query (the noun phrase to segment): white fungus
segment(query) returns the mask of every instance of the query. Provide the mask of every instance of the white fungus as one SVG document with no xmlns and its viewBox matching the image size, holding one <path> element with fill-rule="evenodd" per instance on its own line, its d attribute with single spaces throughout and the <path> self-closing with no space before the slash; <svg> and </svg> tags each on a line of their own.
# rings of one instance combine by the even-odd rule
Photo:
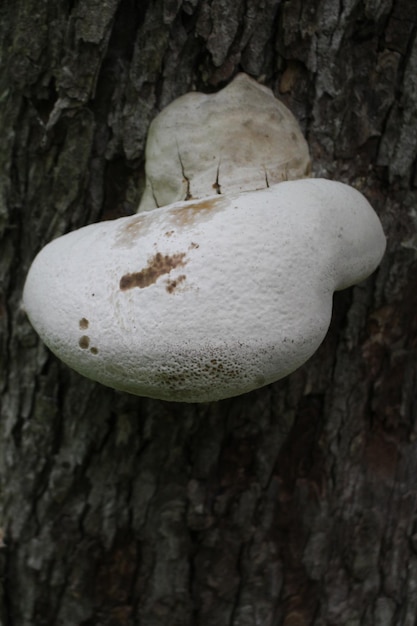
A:
<svg viewBox="0 0 417 626">
<path fill-rule="evenodd" d="M 285 180 L 300 179 L 310 174 L 310 160 L 308 146 L 292 113 L 266 88 L 244 74 L 239 74 L 229 85 L 219 92 L 212 94 L 193 92 L 180 97 L 168 106 L 155 118 L 150 127 L 146 147 L 146 187 L 139 207 L 140 211 L 152 209 L 182 200 L 200 199 L 216 193 L 227 194 L 266 188 Z"/>
<path fill-rule="evenodd" d="M 205 402 L 235 396 L 273 382 L 295 370 L 315 352 L 326 334 L 331 316 L 333 292 L 363 280 L 377 267 L 385 250 L 385 239 L 379 219 L 365 198 L 348 185 L 321 179 L 306 179 L 310 165 L 307 145 L 292 114 L 265 88 L 241 74 L 228 87 L 214 95 L 190 93 L 171 104 L 153 121 L 147 146 L 146 188 L 138 215 L 91 225 L 52 241 L 36 256 L 26 281 L 22 300 L 32 325 L 49 348 L 68 365 L 84 375 L 114 388 L 147 397 L 186 402 Z"/>
<path fill-rule="evenodd" d="M 188 402 L 210 401 L 237 395 L 275 381 L 293 371 L 309 358 L 324 339 L 331 317 L 333 292 L 366 278 L 378 264 L 385 249 L 385 238 L 376 214 L 362 195 L 348 185 L 320 179 L 284 182 L 264 190 L 178 203 L 135 216 L 91 225 L 52 241 L 35 259 L 24 289 L 24 306 L 34 327 L 51 350 L 73 369 L 106 385 L 142 396 Z"/>
</svg>

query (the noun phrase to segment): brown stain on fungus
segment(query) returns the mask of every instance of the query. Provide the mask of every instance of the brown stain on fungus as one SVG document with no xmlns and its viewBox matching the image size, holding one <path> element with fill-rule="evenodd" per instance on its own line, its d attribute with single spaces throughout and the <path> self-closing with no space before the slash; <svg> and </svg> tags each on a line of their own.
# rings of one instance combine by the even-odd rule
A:
<svg viewBox="0 0 417 626">
<path fill-rule="evenodd" d="M 97 355 L 98 353 L 98 349 L 96 347 L 92 347 L 91 346 L 90 351 L 93 355 Z"/>
<path fill-rule="evenodd" d="M 89 347 L 90 341 L 89 337 L 85 335 L 83 335 L 79 340 L 79 344 L 80 348 L 85 349 L 86 349 Z"/>
<path fill-rule="evenodd" d="M 186 275 L 182 274 L 175 279 L 170 279 L 166 281 L 167 285 L 166 287 L 166 291 L 171 294 L 175 291 L 178 286 L 186 279 Z"/>
<path fill-rule="evenodd" d="M 83 317 L 79 321 L 79 328 L 83 330 L 88 328 L 89 324 L 89 320 Z"/>
<path fill-rule="evenodd" d="M 164 255 L 158 252 L 153 257 L 149 259 L 147 267 L 144 268 L 138 272 L 128 273 L 121 277 L 119 285 L 120 290 L 124 291 L 136 287 L 141 288 L 145 288 L 156 282 L 159 277 L 165 274 L 169 274 L 170 271 L 178 267 L 182 267 L 187 263 L 184 261 L 185 253 L 179 253 L 172 255 Z"/>
<path fill-rule="evenodd" d="M 177 207 L 170 212 L 170 216 L 172 225 L 180 228 L 184 226 L 192 226 L 196 221 L 200 221 L 208 219 L 214 215 L 218 211 L 227 207 L 231 202 L 222 196 L 219 196 L 192 202 L 184 202 L 182 206 Z"/>
<path fill-rule="evenodd" d="M 118 229 L 114 244 L 117 247 L 129 248 L 134 246 L 140 236 L 144 235 L 148 229 L 149 221 L 146 215 L 141 215 L 127 219 L 127 224 L 123 220 L 123 225 Z"/>
</svg>

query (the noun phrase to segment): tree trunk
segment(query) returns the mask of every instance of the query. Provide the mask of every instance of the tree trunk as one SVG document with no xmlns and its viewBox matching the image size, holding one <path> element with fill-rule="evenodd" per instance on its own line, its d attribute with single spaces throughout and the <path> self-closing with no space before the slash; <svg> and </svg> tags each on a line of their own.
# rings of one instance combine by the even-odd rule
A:
<svg viewBox="0 0 417 626">
<path fill-rule="evenodd" d="M 0 6 L 2 70 L 0 76 L 0 382 L 1 570 L 0 626 L 414 626 L 417 622 L 417 431 L 416 390 L 417 108 L 417 6 L 414 0 L 141 0 L 5 0 Z M 89 223 L 134 213 L 143 188 L 143 151 L 149 123 L 161 108 L 189 90 L 217 91 L 240 70 L 272 88 L 297 117 L 311 147 L 314 174 L 347 182 L 363 191 L 380 216 L 388 238 L 388 250 L 379 271 L 361 285 L 335 295 L 332 325 L 322 347 L 306 365 L 280 382 L 240 397 L 203 405 L 164 403 L 116 392 L 79 376 L 53 357 L 36 336 L 20 307 L 23 283 L 33 257 L 51 238 Z"/>
</svg>

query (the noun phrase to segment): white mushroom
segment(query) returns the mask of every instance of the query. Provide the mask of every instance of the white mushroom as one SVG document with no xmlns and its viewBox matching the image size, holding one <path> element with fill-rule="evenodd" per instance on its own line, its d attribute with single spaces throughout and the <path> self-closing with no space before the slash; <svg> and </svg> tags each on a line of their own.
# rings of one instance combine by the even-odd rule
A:
<svg viewBox="0 0 417 626">
<path fill-rule="evenodd" d="M 138 215 L 89 226 L 54 240 L 38 254 L 29 273 L 22 298 L 32 325 L 52 351 L 75 370 L 106 385 L 140 395 L 169 400 L 195 402 L 210 401 L 241 394 L 285 376 L 306 361 L 320 345 L 330 322 L 333 292 L 363 279 L 377 267 L 385 249 L 385 238 L 378 218 L 362 194 L 345 185 L 324 180 L 300 180 L 309 173 L 310 162 L 306 143 L 292 114 L 272 96 L 272 92 L 242 74 L 217 95 L 190 93 L 171 104 L 152 122 L 147 147 L 146 188 Z"/>
<path fill-rule="evenodd" d="M 226 87 L 215 94 L 189 93 L 176 100 L 164 109 L 151 124 L 146 147 L 146 188 L 139 208 L 140 212 L 183 200 L 200 199 L 217 193 L 228 194 L 265 188 L 285 180 L 301 179 L 310 173 L 310 158 L 307 144 L 293 115 L 273 94 L 271 90 L 259 84 L 245 74 L 240 74 Z"/>
<path fill-rule="evenodd" d="M 178 202 L 162 208 L 118 220 L 91 225 L 54 240 L 43 249 L 33 263 L 24 289 L 24 306 L 32 324 L 46 344 L 59 358 L 82 374 L 114 388 L 149 397 L 186 402 L 202 402 L 234 396 L 272 382 L 292 372 L 312 355 L 325 336 L 330 321 L 333 291 L 363 280 L 376 268 L 384 252 L 385 238 L 377 216 L 361 193 L 345 185 L 321 179 L 306 179 L 277 184 L 263 190 L 227 195 L 216 195 L 196 201 Z"/>
</svg>

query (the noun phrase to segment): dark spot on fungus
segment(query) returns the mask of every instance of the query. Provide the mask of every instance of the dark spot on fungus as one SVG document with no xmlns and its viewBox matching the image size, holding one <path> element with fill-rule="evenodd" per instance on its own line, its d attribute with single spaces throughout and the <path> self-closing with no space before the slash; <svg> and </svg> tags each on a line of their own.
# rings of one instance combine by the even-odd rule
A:
<svg viewBox="0 0 417 626">
<path fill-rule="evenodd" d="M 183 282 L 186 278 L 186 275 L 182 274 L 184 275 L 180 275 L 178 278 L 171 280 L 166 280 L 167 284 L 166 291 L 170 294 L 174 292 L 178 285 Z"/>
<path fill-rule="evenodd" d="M 89 325 L 89 323 L 88 319 L 87 319 L 83 317 L 83 318 L 80 319 L 79 324 L 79 328 L 83 330 L 83 329 L 87 329 Z"/>
<path fill-rule="evenodd" d="M 87 349 L 89 346 L 90 340 L 88 336 L 84 335 L 79 339 L 79 344 L 80 348 L 85 349 Z"/>
<path fill-rule="evenodd" d="M 165 236 L 167 237 L 171 237 L 174 232 L 175 232 L 174 230 L 170 230 L 170 231 L 165 232 Z"/>
<path fill-rule="evenodd" d="M 98 354 L 98 349 L 95 347 L 91 347 L 90 350 L 90 352 L 94 355 Z"/>
<path fill-rule="evenodd" d="M 194 249 L 195 249 L 199 248 L 199 244 L 192 242 L 191 243 L 189 247 L 189 250 Z"/>
<path fill-rule="evenodd" d="M 175 268 L 184 266 L 187 263 L 184 261 L 185 253 L 180 253 L 172 255 L 163 255 L 159 252 L 149 259 L 147 267 L 144 268 L 138 272 L 125 274 L 121 277 L 119 285 L 120 289 L 124 291 L 135 287 L 142 288 L 147 287 L 156 282 L 157 279 L 161 276 L 168 273 Z"/>
</svg>

